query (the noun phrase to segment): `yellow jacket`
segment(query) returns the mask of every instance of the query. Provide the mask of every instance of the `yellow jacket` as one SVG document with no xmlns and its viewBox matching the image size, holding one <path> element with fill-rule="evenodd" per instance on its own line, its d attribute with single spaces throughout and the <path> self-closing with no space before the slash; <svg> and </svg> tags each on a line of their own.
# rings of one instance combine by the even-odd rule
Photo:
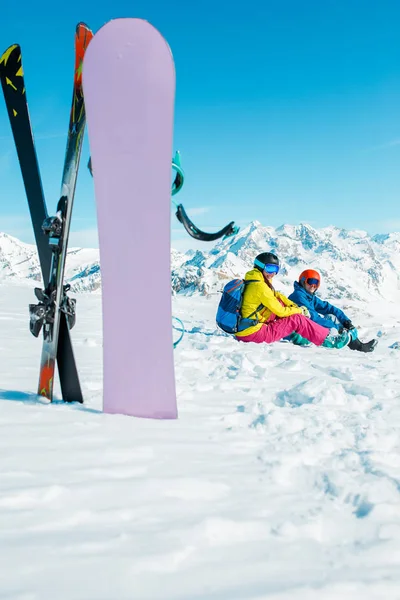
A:
<svg viewBox="0 0 400 600">
<path fill-rule="evenodd" d="M 245 318 L 249 317 L 262 304 L 264 308 L 261 309 L 251 317 L 259 320 L 258 324 L 236 333 L 237 337 L 247 336 L 256 332 L 261 328 L 263 324 L 271 320 L 271 314 L 280 318 L 302 313 L 301 309 L 282 294 L 272 289 L 266 284 L 262 273 L 258 269 L 254 269 L 246 273 L 244 280 L 257 280 L 254 282 L 247 284 L 244 291 L 241 312 L 241 316 Z M 283 301 L 283 306 L 279 300 Z"/>
</svg>

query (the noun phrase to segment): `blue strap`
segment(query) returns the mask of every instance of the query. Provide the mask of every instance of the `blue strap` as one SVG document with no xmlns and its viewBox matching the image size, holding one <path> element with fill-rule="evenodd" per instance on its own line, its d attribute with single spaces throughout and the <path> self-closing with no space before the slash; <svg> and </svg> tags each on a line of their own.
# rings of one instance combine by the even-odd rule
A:
<svg viewBox="0 0 400 600">
<path fill-rule="evenodd" d="M 239 311 L 238 324 L 237 331 L 239 332 L 244 330 L 252 326 L 259 324 L 259 318 L 254 319 L 253 317 L 261 310 L 266 307 L 262 304 L 260 304 L 255 311 L 254 311 L 249 315 L 245 318 L 240 316 L 240 312 Z M 244 280 L 245 286 L 250 283 L 260 283 L 260 280 Z M 240 311 L 241 311 L 243 300 L 243 293 L 242 295 L 240 306 Z"/>
<path fill-rule="evenodd" d="M 184 325 L 182 321 L 178 318 L 176 317 L 172 317 L 172 319 L 176 321 L 180 324 L 181 328 L 179 329 L 180 333 L 181 331 L 179 339 L 173 343 L 173 348 L 175 349 L 182 339 L 184 334 Z M 174 326 L 173 327 L 174 329 L 178 329 Z"/>
</svg>

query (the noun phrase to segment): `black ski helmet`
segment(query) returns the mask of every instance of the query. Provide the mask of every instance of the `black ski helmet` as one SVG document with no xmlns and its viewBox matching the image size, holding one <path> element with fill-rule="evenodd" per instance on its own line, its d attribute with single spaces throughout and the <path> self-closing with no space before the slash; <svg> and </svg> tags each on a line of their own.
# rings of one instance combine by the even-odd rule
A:
<svg viewBox="0 0 400 600">
<path fill-rule="evenodd" d="M 254 262 L 254 267 L 260 271 L 262 272 L 264 268 L 259 265 L 262 265 L 273 264 L 278 266 L 279 267 L 280 266 L 279 259 L 276 255 L 270 252 L 265 252 L 256 256 Z"/>
</svg>

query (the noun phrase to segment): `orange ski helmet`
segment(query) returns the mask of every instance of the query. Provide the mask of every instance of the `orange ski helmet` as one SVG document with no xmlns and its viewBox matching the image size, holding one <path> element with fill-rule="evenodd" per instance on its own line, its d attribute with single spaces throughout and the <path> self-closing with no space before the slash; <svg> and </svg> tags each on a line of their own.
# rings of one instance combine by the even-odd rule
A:
<svg viewBox="0 0 400 600">
<path fill-rule="evenodd" d="M 320 284 L 321 278 L 319 273 L 315 270 L 311 269 L 306 269 L 300 274 L 299 279 L 299 283 L 304 286 L 305 283 L 308 283 L 310 285 L 316 285 L 318 290 Z"/>
</svg>

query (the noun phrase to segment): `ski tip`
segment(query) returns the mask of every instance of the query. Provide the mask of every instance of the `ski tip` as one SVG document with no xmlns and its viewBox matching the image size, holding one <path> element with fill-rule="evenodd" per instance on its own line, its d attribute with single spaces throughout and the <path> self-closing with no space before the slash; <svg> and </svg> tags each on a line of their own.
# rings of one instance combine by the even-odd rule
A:
<svg viewBox="0 0 400 600">
<path fill-rule="evenodd" d="M 13 53 L 19 54 L 20 56 L 21 52 L 21 47 L 17 44 L 13 44 L 5 50 L 5 52 L 1 55 L 0 60 L 0 65 L 8 66 L 7 65 L 7 63 L 10 57 Z"/>
<path fill-rule="evenodd" d="M 93 32 L 85 23 L 81 22 L 76 27 L 75 41 L 77 55 L 78 53 L 81 59 L 82 58 L 89 44 L 93 37 Z"/>
<path fill-rule="evenodd" d="M 93 37 L 93 32 L 83 23 L 79 23 L 76 28 L 75 41 L 75 86 L 79 89 L 82 85 L 82 69 L 84 56 L 88 46 L 91 41 Z"/>
<path fill-rule="evenodd" d="M 93 36 L 93 32 L 92 31 L 85 23 L 81 22 L 76 27 L 76 39 L 82 47 L 86 48 Z"/>
<path fill-rule="evenodd" d="M 76 26 L 76 31 L 77 33 L 80 29 L 84 29 L 91 32 L 91 30 L 89 26 L 85 23 L 83 22 L 79 22 Z"/>
</svg>

